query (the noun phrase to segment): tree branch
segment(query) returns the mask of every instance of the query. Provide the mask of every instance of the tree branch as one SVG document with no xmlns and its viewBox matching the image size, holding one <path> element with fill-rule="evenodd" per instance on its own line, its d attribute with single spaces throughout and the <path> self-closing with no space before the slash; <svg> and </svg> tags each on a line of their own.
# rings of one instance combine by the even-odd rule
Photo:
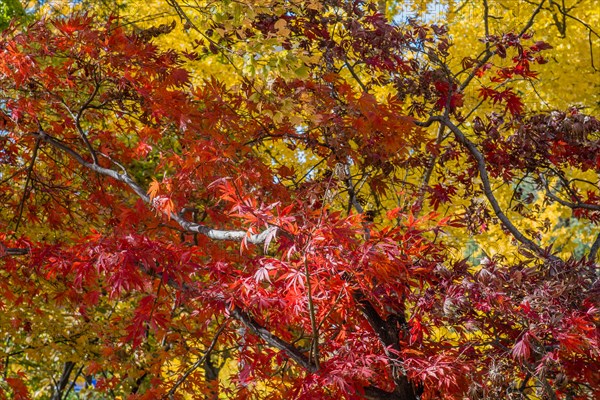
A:
<svg viewBox="0 0 600 400">
<path fill-rule="evenodd" d="M 489 50 L 485 52 L 485 56 L 481 59 L 473 69 L 471 72 L 459 87 L 456 92 L 461 93 L 463 93 L 465 88 L 466 88 L 475 77 L 479 69 L 486 64 L 489 59 L 493 57 L 496 53 L 493 51 L 489 51 Z"/>
<path fill-rule="evenodd" d="M 167 398 L 172 399 L 175 393 L 178 388 L 189 376 L 192 373 L 201 365 L 207 360 L 217 343 L 219 337 L 224 330 L 228 326 L 228 321 L 225 321 L 218 329 L 213 338 L 210 344 L 207 348 L 203 356 L 196 361 L 176 382 L 170 390 L 162 397 L 163 399 Z"/>
<path fill-rule="evenodd" d="M 519 35 L 519 37 L 522 37 L 533 24 L 534 20 L 537 15 L 541 10 L 545 1 L 546 0 L 542 0 L 532 14 L 530 18 L 522 30 Z"/>
<path fill-rule="evenodd" d="M 357 291 L 353 294 L 354 300 L 362 307 L 362 313 L 384 347 L 385 352 L 390 361 L 390 366 L 393 380 L 396 385 L 395 391 L 392 393 L 387 392 L 375 387 L 371 387 L 365 388 L 365 395 L 370 399 L 413 400 L 418 400 L 419 396 L 421 392 L 419 387 L 415 387 L 408 378 L 402 364 L 402 360 L 399 356 L 401 349 L 399 343 L 399 339 L 402 327 L 406 325 L 406 320 L 404 315 L 392 314 L 385 320 L 381 317 L 373 305 L 367 300 L 365 295 L 361 291 Z M 350 198 L 350 203 L 360 215 L 364 213 L 364 209 L 357 200 L 348 164 L 344 164 L 345 181 Z M 370 229 L 365 224 L 366 238 L 368 240 L 370 236 Z"/>
<path fill-rule="evenodd" d="M 40 139 L 37 139 L 34 146 L 33 151 L 32 157 L 31 161 L 27 170 L 26 177 L 25 185 L 23 191 L 23 195 L 19 204 L 18 211 L 17 211 L 15 227 L 14 231 L 16 232 L 19 228 L 28 194 L 29 194 L 29 184 L 31 181 L 31 177 L 37 156 L 40 145 Z"/>
<path fill-rule="evenodd" d="M 312 332 L 311 354 L 312 362 L 314 362 L 316 369 L 319 369 L 320 356 L 319 353 L 319 329 L 317 325 L 316 318 L 316 314 L 315 307 L 312 294 L 312 285 L 311 280 L 310 271 L 307 260 L 306 252 L 303 257 L 304 270 L 306 279 L 306 283 L 308 306 Z"/>
<path fill-rule="evenodd" d="M 313 373 L 317 371 L 316 365 L 309 360 L 299 349 L 274 335 L 268 330 L 261 325 L 240 308 L 235 306 L 230 314 L 245 326 L 271 346 L 284 352 L 286 355 L 308 371 Z"/>
<path fill-rule="evenodd" d="M 344 64 L 351 74 L 354 79 L 365 93 L 369 93 L 367 88 L 355 71 L 353 67 L 349 63 L 346 57 L 345 56 L 344 63 Z"/>
<path fill-rule="evenodd" d="M 269 345 L 282 351 L 291 359 L 311 373 L 317 372 L 317 365 L 301 352 L 298 348 L 274 335 L 240 308 L 235 306 L 230 315 L 240 322 Z M 126 171 L 120 172 L 86 161 L 79 153 L 55 138 L 42 131 L 31 134 L 37 138 L 66 153 L 84 167 L 99 174 L 107 176 L 126 184 L 146 203 L 151 204 L 151 200 L 144 189 L 129 176 Z M 259 234 L 251 235 L 243 231 L 236 231 L 216 230 L 209 227 L 188 221 L 176 214 L 173 213 L 169 216 L 187 231 L 200 233 L 216 240 L 245 240 L 252 243 L 262 243 L 276 227 L 270 228 Z M 398 337 L 392 332 L 397 332 L 397 326 L 396 317 L 383 321 L 377 314 L 374 308 L 368 302 L 362 302 L 371 306 L 366 306 L 369 321 L 382 341 L 387 346 L 394 345 L 398 349 Z M 380 389 L 369 387 L 365 389 L 365 394 L 370 393 L 369 398 L 405 400 L 416 400 L 415 389 L 408 379 L 405 374 L 398 374 L 393 378 L 397 385 L 395 392 L 391 394 Z M 7 249 L 5 253 L 27 254 L 29 250 L 23 249 Z M 398 361 L 397 357 L 391 357 L 391 362 Z M 383 396 L 376 397 L 376 393 L 382 394 L 387 393 Z"/>
<path fill-rule="evenodd" d="M 463 132 L 446 117 L 442 117 L 442 123 L 446 125 L 454 134 L 459 143 L 466 147 L 470 154 L 475 158 L 484 193 L 492 207 L 496 215 L 500 220 L 504 226 L 513 236 L 517 240 L 544 259 L 548 259 L 552 261 L 559 261 L 557 257 L 550 255 L 530 239 L 520 232 L 518 228 L 510 221 L 501 208 L 493 193 L 487 171 L 484 157 L 474 143 L 467 139 Z"/>
<path fill-rule="evenodd" d="M 485 56 L 480 60 L 467 77 L 459 87 L 457 92 L 462 93 L 465 89 L 475 77 L 477 72 L 489 59 L 493 57 L 496 53 L 495 51 L 491 51 L 486 42 L 486 47 Z M 535 17 L 541 10 L 545 0 L 542 0 L 538 6 L 534 11 L 525 26 L 519 34 L 519 37 L 522 37 L 533 24 Z M 487 6 L 487 2 L 483 4 Z M 487 10 L 486 13 L 487 16 Z"/>
<path fill-rule="evenodd" d="M 127 185 L 146 203 L 152 205 L 152 201 L 145 190 L 130 177 L 124 169 L 121 173 L 111 169 L 102 167 L 95 163 L 87 162 L 80 154 L 57 139 L 52 137 L 42 130 L 38 133 L 31 133 L 36 137 L 65 152 L 75 159 L 81 165 L 97 173 L 110 177 Z M 192 222 L 175 213 L 171 213 L 169 217 L 180 225 L 186 231 L 206 235 L 209 239 L 219 240 L 240 241 L 244 240 L 250 243 L 257 244 L 264 243 L 277 227 L 272 226 L 257 234 L 251 234 L 247 231 L 221 230 L 214 229 L 208 226 Z"/>
<path fill-rule="evenodd" d="M 599 233 L 591 247 L 590 251 L 588 255 L 588 260 L 591 262 L 595 262 L 599 251 L 600 249 L 600 233 Z"/>
<path fill-rule="evenodd" d="M 394 392 L 389 392 L 376 387 L 370 386 L 364 387 L 364 398 L 368 400 L 408 400 L 416 397 L 409 397 L 405 395 Z"/>
<path fill-rule="evenodd" d="M 484 21 L 485 37 L 487 38 L 489 35 L 489 6 L 487 0 L 483 0 L 483 9 L 484 13 L 483 17 Z M 486 39 L 485 45 L 486 47 L 486 51 L 489 51 L 489 47 L 490 47 L 489 43 Z"/>
<path fill-rule="evenodd" d="M 417 199 L 415 203 L 416 207 L 416 214 L 419 215 L 423 208 L 423 204 L 425 199 L 425 196 L 432 174 L 437 162 L 437 156 L 432 153 L 429 158 L 423 179 L 420 186 L 418 190 L 418 194 Z M 444 139 L 444 130 L 445 126 L 440 123 L 436 140 L 436 145 L 439 146 Z"/>
<path fill-rule="evenodd" d="M 600 206 L 598 205 L 583 203 L 575 203 L 567 201 L 562 199 L 557 196 L 551 191 L 548 183 L 544 177 L 540 177 L 546 189 L 546 193 L 548 197 L 562 205 L 568 207 L 572 209 L 583 209 L 595 211 L 600 211 Z"/>
<path fill-rule="evenodd" d="M 65 362 L 61 376 L 56 384 L 55 390 L 52 397 L 52 400 L 62 400 L 63 396 L 63 392 L 68 382 L 73 369 L 75 367 L 75 363 L 70 361 Z"/>
<path fill-rule="evenodd" d="M 75 117 L 74 121 L 76 128 L 89 151 L 95 164 L 98 164 L 98 159 L 95 151 L 83 129 L 81 126 L 80 121 L 83 114 L 87 108 L 91 103 L 98 92 L 100 86 L 97 82 L 92 93 L 90 96 L 82 106 Z M 67 106 L 68 111 L 73 117 L 73 114 Z"/>
<path fill-rule="evenodd" d="M 81 374 L 83 370 L 85 365 L 82 364 L 77 372 L 73 378 L 71 383 L 69 386 L 69 387 L 65 393 L 65 398 L 68 398 L 69 394 L 73 389 L 75 386 L 77 382 L 77 379 Z"/>
<path fill-rule="evenodd" d="M 29 249 L 25 248 L 7 248 L 1 244 L 0 245 L 0 258 L 4 256 L 17 256 L 26 255 L 30 253 Z"/>
<path fill-rule="evenodd" d="M 418 400 L 422 391 L 420 387 L 414 385 L 408 378 L 402 364 L 402 360 L 398 355 L 401 350 L 399 342 L 402 327 L 406 325 L 406 321 L 404 315 L 392 314 L 385 320 L 381 317 L 375 308 L 365 297 L 363 293 L 356 291 L 353 296 L 356 302 L 360 305 L 363 314 L 383 345 L 387 356 L 389 357 L 392 371 L 392 377 L 396 385 L 395 391 L 391 394 L 380 389 L 373 387 L 365 388 L 365 396 L 370 399 Z"/>
</svg>

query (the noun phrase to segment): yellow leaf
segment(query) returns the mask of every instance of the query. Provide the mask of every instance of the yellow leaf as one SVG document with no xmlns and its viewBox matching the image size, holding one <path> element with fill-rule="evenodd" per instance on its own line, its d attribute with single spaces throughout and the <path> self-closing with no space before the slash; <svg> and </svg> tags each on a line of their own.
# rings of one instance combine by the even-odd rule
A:
<svg viewBox="0 0 600 400">
<path fill-rule="evenodd" d="M 301 79 L 305 79 L 309 77 L 309 72 L 310 72 L 309 68 L 305 65 L 303 65 L 295 70 L 295 74 Z"/>
<path fill-rule="evenodd" d="M 282 37 L 285 37 L 289 35 L 290 31 L 287 27 L 287 21 L 284 19 L 279 19 L 279 20 L 275 22 L 274 26 L 277 31 L 278 31 L 278 35 Z"/>
</svg>

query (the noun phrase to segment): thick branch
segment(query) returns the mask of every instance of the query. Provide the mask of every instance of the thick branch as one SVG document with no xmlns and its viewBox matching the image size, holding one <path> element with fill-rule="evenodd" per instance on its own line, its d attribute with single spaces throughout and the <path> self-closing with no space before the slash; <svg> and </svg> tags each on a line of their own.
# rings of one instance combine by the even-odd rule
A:
<svg viewBox="0 0 600 400">
<path fill-rule="evenodd" d="M 65 362 L 61 376 L 56 384 L 55 390 L 51 400 L 61 400 L 63 397 L 63 392 L 69 382 L 69 378 L 76 363 L 69 361 Z"/>
<path fill-rule="evenodd" d="M 77 383 L 77 379 L 81 374 L 85 366 L 85 365 L 82 364 L 77 372 L 74 376 L 71 383 L 65 393 L 65 398 L 68 398 L 71 391 L 73 390 Z"/>
<path fill-rule="evenodd" d="M 365 388 L 365 396 L 370 399 L 413 400 L 417 400 L 420 393 L 420 389 L 414 387 L 408 378 L 402 364 L 402 360 L 399 356 L 401 349 L 399 343 L 399 339 L 402 327 L 406 325 L 406 321 L 404 315 L 391 314 L 385 321 L 379 314 L 375 308 L 366 298 L 362 292 L 356 291 L 353 296 L 355 301 L 361 306 L 362 312 L 369 324 L 375 332 L 383 346 L 390 361 L 393 379 L 396 385 L 394 392 L 390 393 L 375 387 L 371 387 Z M 346 177 L 345 181 L 350 198 L 350 203 L 360 215 L 365 212 L 357 199 L 348 165 L 344 165 Z M 369 228 L 365 226 L 367 240 L 370 236 Z"/>
<path fill-rule="evenodd" d="M 269 345 L 280 350 L 306 370 L 313 373 L 317 371 L 317 365 L 301 352 L 298 348 L 274 335 L 240 308 L 236 306 L 230 314 Z M 145 202 L 150 204 L 151 200 L 144 189 L 131 178 L 124 169 L 121 173 L 116 171 L 85 160 L 79 153 L 62 142 L 52 137 L 41 130 L 39 133 L 32 133 L 35 137 L 66 153 L 84 167 L 97 173 L 110 177 L 127 185 Z M 209 227 L 188 221 L 175 214 L 171 214 L 171 218 L 179 223 L 181 227 L 190 232 L 195 232 L 203 234 L 213 239 L 224 240 L 246 240 L 252 243 L 262 243 L 275 227 L 269 229 L 257 235 L 251 235 L 243 231 L 232 231 L 216 230 Z M 369 398 L 407 400 L 416 400 L 415 391 L 405 375 L 401 375 L 394 378 L 398 385 L 394 393 L 389 393 L 373 387 L 367 387 L 364 392 Z M 371 315 L 370 324 L 381 327 L 375 331 L 383 338 L 386 347 L 394 343 L 398 348 L 398 339 L 396 334 L 398 325 L 395 318 L 386 320 L 383 326 L 374 308 L 370 306 L 367 312 Z M 22 255 L 30 253 L 28 249 L 3 248 L 3 253 L 11 255 Z M 391 361 L 398 361 L 395 357 Z"/>
<path fill-rule="evenodd" d="M 370 400 L 405 400 L 412 399 L 412 397 L 408 397 L 404 395 L 393 392 L 388 392 L 379 388 L 370 386 L 364 388 L 364 398 Z"/>
<path fill-rule="evenodd" d="M 463 145 L 475 159 L 477 163 L 478 172 L 482 182 L 483 191 L 496 215 L 500 220 L 505 228 L 512 234 L 514 238 L 543 258 L 547 258 L 554 261 L 558 260 L 555 256 L 550 256 L 539 246 L 520 232 L 518 228 L 513 224 L 503 211 L 493 193 L 486 167 L 485 159 L 474 143 L 467 139 L 463 132 L 447 118 L 442 118 L 442 123 L 448 127 L 454 134 L 459 143 Z"/>
<path fill-rule="evenodd" d="M 383 345 L 396 351 L 400 351 L 399 341 L 400 325 L 404 325 L 406 322 L 403 317 L 397 316 L 391 316 L 386 320 L 382 319 L 379 314 L 370 302 L 365 297 L 361 292 L 355 292 L 354 297 L 355 301 L 361 306 L 363 314 L 379 338 Z"/>
<path fill-rule="evenodd" d="M 300 350 L 276 336 L 253 319 L 246 313 L 237 306 L 231 311 L 231 315 L 252 331 L 255 334 L 265 341 L 269 345 L 282 351 L 289 357 L 305 369 L 311 372 L 316 372 L 317 368 L 315 364 L 310 361 Z"/>
<path fill-rule="evenodd" d="M 128 186 L 147 204 L 152 204 L 151 200 L 146 191 L 128 175 L 126 171 L 120 172 L 107 168 L 102 167 L 95 163 L 91 163 L 87 161 L 77 152 L 60 141 L 50 136 L 43 131 L 39 133 L 34 133 L 35 136 L 55 147 L 65 152 L 75 159 L 79 164 L 97 173 L 107 176 L 124 183 Z M 225 240 L 238 241 L 245 240 L 250 243 L 257 244 L 263 243 L 272 234 L 276 227 L 271 227 L 258 234 L 250 234 L 246 231 L 224 230 L 217 230 L 205 225 L 198 224 L 187 220 L 175 213 L 171 213 L 170 218 L 179 224 L 185 230 L 189 232 L 198 233 L 202 234 L 214 240 Z"/>
<path fill-rule="evenodd" d="M 483 0 L 484 15 L 483 16 L 484 21 L 485 37 L 489 37 L 489 6 L 487 0 Z M 486 46 L 486 50 L 490 51 L 489 50 L 490 45 L 488 41 L 487 40 L 485 44 Z"/>
<path fill-rule="evenodd" d="M 256 335 L 265 341 L 269 345 L 282 351 L 290 358 L 296 362 L 302 367 L 310 372 L 317 372 L 317 366 L 313 363 L 297 348 L 291 344 L 281 339 L 273 334 L 238 306 L 234 306 L 234 308 L 230 311 L 230 315 L 252 331 Z M 167 284 L 176 290 L 183 291 L 197 295 L 201 293 L 197 289 L 186 284 L 182 284 L 173 279 L 168 279 Z M 143 273 L 149 273 L 144 270 Z"/>
<path fill-rule="evenodd" d="M 396 387 L 393 393 L 389 393 L 374 387 L 365 388 L 365 396 L 370 399 L 417 400 L 422 392 L 420 388 L 413 385 L 408 378 L 402 366 L 402 360 L 398 355 L 401 350 L 399 343 L 402 327 L 406 325 L 406 321 L 403 315 L 392 314 L 385 320 L 381 317 L 375 308 L 365 297 L 361 292 L 355 292 L 354 297 L 355 301 L 360 305 L 363 314 L 383 345 L 392 365 L 392 374 Z"/>
</svg>

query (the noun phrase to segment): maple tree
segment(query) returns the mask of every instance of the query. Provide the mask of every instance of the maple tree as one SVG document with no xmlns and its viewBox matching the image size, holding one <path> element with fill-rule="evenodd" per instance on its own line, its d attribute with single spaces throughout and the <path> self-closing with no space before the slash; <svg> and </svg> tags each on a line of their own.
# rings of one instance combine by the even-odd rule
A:
<svg viewBox="0 0 600 400">
<path fill-rule="evenodd" d="M 386 20 L 380 2 L 331 1 L 169 3 L 187 29 L 200 35 L 184 51 L 160 48 L 154 41 L 174 29 L 171 23 L 129 31 L 113 17 L 104 22 L 83 14 L 38 21 L 27 27 L 5 29 L 0 56 L 2 228 L 0 239 L 2 309 L 0 325 L 7 342 L 3 355 L 4 397 L 28 398 L 49 393 L 58 400 L 71 393 L 78 375 L 97 380 L 92 392 L 135 399 L 184 398 L 186 393 L 226 397 L 420 399 L 457 398 L 587 398 L 600 395 L 598 234 L 580 258 L 560 255 L 544 243 L 544 214 L 529 207 L 538 198 L 570 210 L 578 222 L 596 230 L 600 213 L 598 178 L 600 121 L 577 108 L 531 112 L 518 91 L 519 80 L 531 81 L 553 47 L 529 33 L 546 2 L 537 3 L 522 27 L 482 37 L 484 49 L 456 63 L 448 57 L 454 44 L 445 26 L 411 20 L 401 25 Z M 496 224 L 514 242 L 506 252 L 471 263 L 451 235 L 457 231 L 478 235 Z M 199 370 L 225 358 L 236 359 L 238 372 L 218 389 Z M 227 84 L 216 77 L 194 78 L 195 70 L 221 59 L 238 76 Z M 469 89 L 490 109 L 476 113 L 467 96 Z M 509 190 L 511 197 L 498 198 L 499 190 Z"/>
</svg>

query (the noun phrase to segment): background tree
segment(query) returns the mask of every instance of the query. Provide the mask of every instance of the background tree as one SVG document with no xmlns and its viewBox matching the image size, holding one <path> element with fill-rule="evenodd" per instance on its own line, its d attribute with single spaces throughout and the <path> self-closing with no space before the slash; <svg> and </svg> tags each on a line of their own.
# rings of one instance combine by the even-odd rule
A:
<svg viewBox="0 0 600 400">
<path fill-rule="evenodd" d="M 598 216 L 598 120 L 577 110 L 527 113 L 517 81 L 530 79 L 548 44 L 532 39 L 529 32 L 546 5 L 541 1 L 515 30 L 486 36 L 482 50 L 460 65 L 451 59 L 452 41 L 445 27 L 413 21 L 398 26 L 387 23 L 379 3 L 319 2 L 285 3 L 170 3 L 193 39 L 181 54 L 153 43 L 173 30 L 172 24 L 126 30 L 114 18 L 103 24 L 85 16 L 62 17 L 7 32 L 1 56 L 3 120 L 2 148 L 3 244 L 5 363 L 5 381 L 16 398 L 31 389 L 60 398 L 67 395 L 77 374 L 97 378 L 96 390 L 114 397 L 155 398 L 207 392 L 208 381 L 197 367 L 221 361 L 210 357 L 216 347 L 236 360 L 239 370 L 230 385 L 221 382 L 221 394 L 226 397 L 361 398 L 583 398 L 598 395 L 598 319 L 597 238 L 578 259 L 553 252 L 544 241 L 543 214 L 526 208 L 543 197 L 572 210 L 579 223 L 595 228 Z M 473 266 L 463 259 L 464 246 L 455 239 L 486 230 L 496 223 L 513 243 Z M 220 60 L 236 79 L 192 78 L 191 74 Z M 473 85 L 483 103 L 480 107 L 467 96 Z M 39 359 L 61 360 L 42 368 Z"/>
</svg>

